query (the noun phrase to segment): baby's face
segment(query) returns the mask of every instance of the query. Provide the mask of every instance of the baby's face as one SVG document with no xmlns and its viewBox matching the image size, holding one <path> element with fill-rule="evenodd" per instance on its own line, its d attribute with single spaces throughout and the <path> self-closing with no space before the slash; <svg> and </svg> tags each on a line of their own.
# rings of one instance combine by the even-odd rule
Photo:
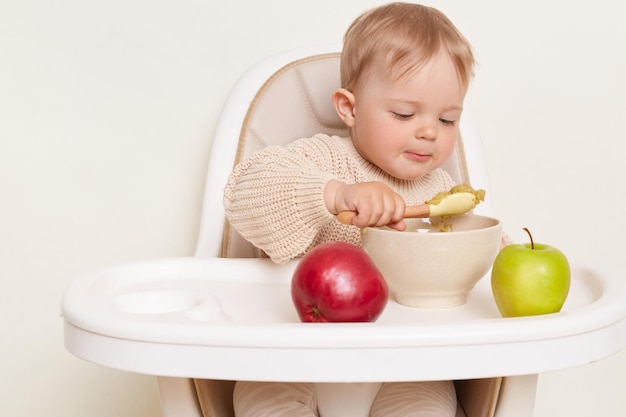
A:
<svg viewBox="0 0 626 417">
<path fill-rule="evenodd" d="M 442 165 L 452 153 L 456 140 L 466 88 L 460 84 L 453 64 L 446 54 L 441 53 L 409 77 L 398 80 L 393 79 L 387 74 L 382 73 L 369 75 L 366 81 L 355 91 L 354 124 L 351 128 L 354 145 L 363 157 L 394 177 L 407 180 L 419 178 Z"/>
</svg>

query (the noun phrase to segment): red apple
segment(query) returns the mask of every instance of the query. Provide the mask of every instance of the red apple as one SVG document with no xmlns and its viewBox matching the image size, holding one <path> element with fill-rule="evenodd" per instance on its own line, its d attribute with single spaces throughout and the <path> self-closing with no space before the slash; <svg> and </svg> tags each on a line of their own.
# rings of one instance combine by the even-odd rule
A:
<svg viewBox="0 0 626 417">
<path fill-rule="evenodd" d="M 293 302 L 300 318 L 304 322 L 373 322 L 379 317 L 386 305 L 388 298 L 388 288 L 383 276 L 366 252 L 358 246 L 343 242 L 328 242 L 311 249 L 300 261 L 294 272 L 291 285 L 291 293 Z"/>
</svg>

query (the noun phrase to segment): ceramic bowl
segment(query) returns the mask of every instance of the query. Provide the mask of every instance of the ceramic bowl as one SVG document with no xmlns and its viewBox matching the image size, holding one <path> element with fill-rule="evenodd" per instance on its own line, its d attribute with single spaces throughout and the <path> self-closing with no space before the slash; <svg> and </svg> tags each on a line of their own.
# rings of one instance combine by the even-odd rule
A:
<svg viewBox="0 0 626 417">
<path fill-rule="evenodd" d="M 363 229 L 363 246 L 386 279 L 392 295 L 399 304 L 421 308 L 440 308 L 457 306 L 465 303 L 469 293 L 475 285 L 490 269 L 499 250 L 502 230 L 501 222 L 494 218 L 471 214 L 467 214 L 446 219 L 406 219 L 407 229 L 402 232 L 385 227 Z"/>
</svg>

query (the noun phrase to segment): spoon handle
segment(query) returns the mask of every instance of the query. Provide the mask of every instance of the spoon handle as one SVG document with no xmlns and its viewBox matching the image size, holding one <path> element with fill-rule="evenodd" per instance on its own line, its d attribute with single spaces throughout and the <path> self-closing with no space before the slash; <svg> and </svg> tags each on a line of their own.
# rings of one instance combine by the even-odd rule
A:
<svg viewBox="0 0 626 417">
<path fill-rule="evenodd" d="M 405 210 L 404 218 L 426 218 L 430 216 L 431 210 L 431 206 L 428 204 L 420 204 L 422 205 L 411 206 L 407 206 Z"/>
</svg>

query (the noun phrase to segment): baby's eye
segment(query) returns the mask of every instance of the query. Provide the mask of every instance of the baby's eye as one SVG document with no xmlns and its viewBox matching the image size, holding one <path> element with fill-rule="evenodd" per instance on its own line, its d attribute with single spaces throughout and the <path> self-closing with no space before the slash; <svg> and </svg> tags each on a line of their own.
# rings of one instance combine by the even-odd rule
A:
<svg viewBox="0 0 626 417">
<path fill-rule="evenodd" d="M 413 117 L 413 114 L 400 113 L 396 112 L 392 112 L 393 117 L 402 120 L 407 120 Z"/>
<path fill-rule="evenodd" d="M 453 126 L 457 123 L 456 122 L 455 120 L 452 120 L 441 118 L 439 120 L 442 124 L 446 125 Z"/>
</svg>

